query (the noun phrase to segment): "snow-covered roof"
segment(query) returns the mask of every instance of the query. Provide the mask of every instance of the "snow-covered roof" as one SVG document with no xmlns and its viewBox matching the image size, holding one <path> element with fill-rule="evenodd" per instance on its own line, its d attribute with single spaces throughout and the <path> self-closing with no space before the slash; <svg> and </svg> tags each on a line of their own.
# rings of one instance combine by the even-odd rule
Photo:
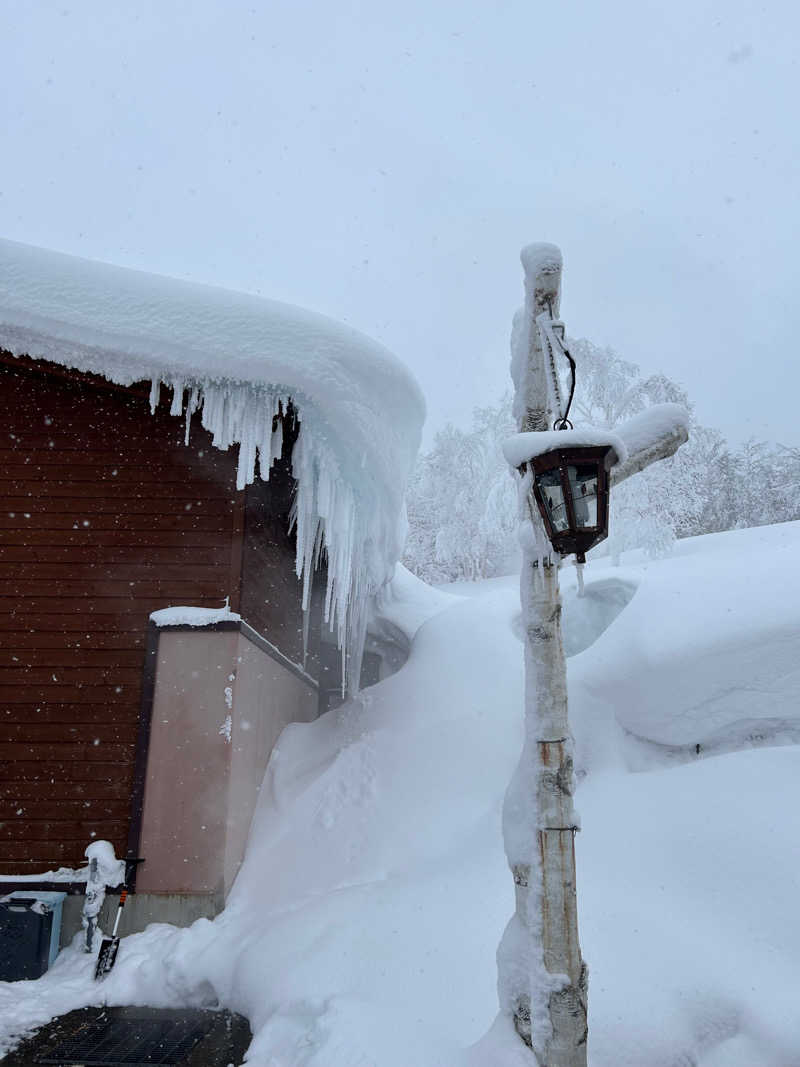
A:
<svg viewBox="0 0 800 1067">
<path fill-rule="evenodd" d="M 404 535 L 403 488 L 418 448 L 425 407 L 419 387 L 405 367 L 386 349 L 347 326 L 303 309 L 254 296 L 86 260 L 0 239 L 0 346 L 15 354 L 45 359 L 125 385 L 145 379 L 152 382 L 154 399 L 162 382 L 174 389 L 173 414 L 184 413 L 184 389 L 189 395 L 187 415 L 200 409 L 202 422 L 221 449 L 240 443 L 239 487 L 253 479 L 256 454 L 263 455 L 262 470 L 280 451 L 280 436 L 272 434 L 272 415 L 290 396 L 302 424 L 292 460 L 297 485 L 298 572 L 308 577 L 321 539 L 327 547 L 329 566 L 329 603 L 337 617 L 340 639 L 362 627 L 361 612 L 352 610 L 386 581 L 401 551 Z"/>
</svg>

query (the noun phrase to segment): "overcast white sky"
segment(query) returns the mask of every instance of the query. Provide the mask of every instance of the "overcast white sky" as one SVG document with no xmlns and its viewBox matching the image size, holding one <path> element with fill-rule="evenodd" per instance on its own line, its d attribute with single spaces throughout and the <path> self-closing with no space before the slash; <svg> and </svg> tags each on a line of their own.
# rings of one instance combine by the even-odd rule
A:
<svg viewBox="0 0 800 1067">
<path fill-rule="evenodd" d="M 215 0 L 2 1 L 0 235 L 80 255 L 255 292 L 310 307 L 348 322 L 386 344 L 414 370 L 428 398 L 430 431 L 449 419 L 464 422 L 474 405 L 493 400 L 507 387 L 510 315 L 521 300 L 520 246 L 536 239 L 559 243 L 566 259 L 562 313 L 570 333 L 612 346 L 648 371 L 663 371 L 686 385 L 702 419 L 738 440 L 751 435 L 800 444 L 796 397 L 800 381 L 794 347 L 800 330 L 797 289 L 800 9 L 795 2 L 739 0 L 572 0 L 568 3 L 533 0 L 336 0 Z"/>
</svg>

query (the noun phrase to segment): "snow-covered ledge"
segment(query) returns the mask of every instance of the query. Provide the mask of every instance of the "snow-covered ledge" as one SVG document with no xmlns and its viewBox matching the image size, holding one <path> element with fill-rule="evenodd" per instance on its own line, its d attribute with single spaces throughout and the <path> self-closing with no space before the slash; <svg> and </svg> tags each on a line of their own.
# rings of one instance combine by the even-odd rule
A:
<svg viewBox="0 0 800 1067">
<path fill-rule="evenodd" d="M 149 618 L 159 629 L 164 627 L 183 626 L 198 628 L 215 625 L 225 622 L 241 623 L 241 615 L 232 611 L 227 604 L 220 609 L 206 608 L 191 606 L 174 606 L 151 612 Z"/>
</svg>

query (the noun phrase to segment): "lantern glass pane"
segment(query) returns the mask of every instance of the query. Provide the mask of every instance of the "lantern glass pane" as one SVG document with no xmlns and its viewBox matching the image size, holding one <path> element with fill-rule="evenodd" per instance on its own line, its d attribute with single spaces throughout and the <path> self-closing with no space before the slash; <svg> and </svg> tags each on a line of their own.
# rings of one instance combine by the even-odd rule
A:
<svg viewBox="0 0 800 1067">
<path fill-rule="evenodd" d="M 543 472 L 538 479 L 541 494 L 546 506 L 552 527 L 555 532 L 567 530 L 569 526 L 568 518 L 559 471 L 557 469 Z"/>
<path fill-rule="evenodd" d="M 577 527 L 597 527 L 597 465 L 568 465 L 568 477 L 572 494 L 575 517 Z"/>
</svg>

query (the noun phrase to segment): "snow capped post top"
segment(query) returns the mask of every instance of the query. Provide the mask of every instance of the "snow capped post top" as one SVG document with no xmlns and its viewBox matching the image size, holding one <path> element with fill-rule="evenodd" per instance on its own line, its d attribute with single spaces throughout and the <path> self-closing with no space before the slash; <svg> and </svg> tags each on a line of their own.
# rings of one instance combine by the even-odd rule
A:
<svg viewBox="0 0 800 1067">
<path fill-rule="evenodd" d="M 544 307 L 549 307 L 554 315 L 558 314 L 560 302 L 560 289 L 563 261 L 560 249 L 555 245 L 547 243 L 533 243 L 523 248 L 520 254 L 525 276 L 526 305 L 532 309 L 535 293 L 535 305 L 534 318 Z"/>
<path fill-rule="evenodd" d="M 554 244 L 542 242 L 528 244 L 520 251 L 520 259 L 526 275 L 532 278 L 539 274 L 560 273 L 563 267 L 563 258 L 560 248 Z"/>
<path fill-rule="evenodd" d="M 520 255 L 525 274 L 525 306 L 515 316 L 512 330 L 510 373 L 515 386 L 513 412 L 521 431 L 548 429 L 552 420 L 552 404 L 541 356 L 536 354 L 540 347 L 536 324 L 539 317 L 545 311 L 553 318 L 557 318 L 559 312 L 562 257 L 559 247 L 548 243 L 534 243 L 523 248 Z"/>
</svg>

